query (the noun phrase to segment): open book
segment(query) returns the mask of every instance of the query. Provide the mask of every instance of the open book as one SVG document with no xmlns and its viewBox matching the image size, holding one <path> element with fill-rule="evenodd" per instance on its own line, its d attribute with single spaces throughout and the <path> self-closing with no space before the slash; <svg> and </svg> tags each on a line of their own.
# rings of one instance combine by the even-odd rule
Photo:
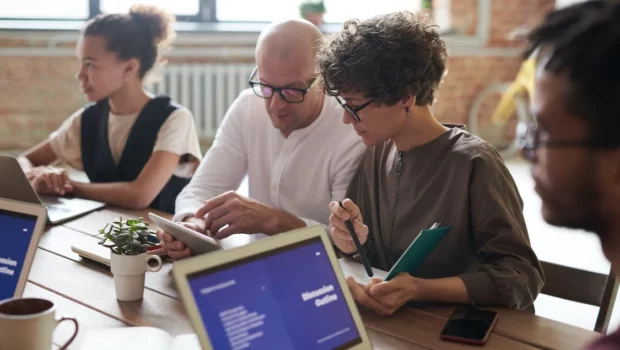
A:
<svg viewBox="0 0 620 350">
<path fill-rule="evenodd" d="M 356 282 L 360 284 L 365 285 L 369 283 L 371 279 L 367 274 L 363 265 L 354 261 L 350 260 L 346 258 L 339 258 L 338 261 L 345 277 L 346 278 L 353 277 Z M 387 271 L 380 270 L 372 267 L 373 274 L 373 278 L 377 278 L 384 279 L 387 275 Z"/>
<path fill-rule="evenodd" d="M 174 338 L 164 331 L 160 329 L 152 327 L 129 327 L 125 328 L 117 328 L 90 330 L 86 333 L 81 349 L 86 350 L 131 350 L 138 349 L 161 350 L 200 350 L 201 348 L 197 336 L 194 334 L 181 335 Z"/>
</svg>

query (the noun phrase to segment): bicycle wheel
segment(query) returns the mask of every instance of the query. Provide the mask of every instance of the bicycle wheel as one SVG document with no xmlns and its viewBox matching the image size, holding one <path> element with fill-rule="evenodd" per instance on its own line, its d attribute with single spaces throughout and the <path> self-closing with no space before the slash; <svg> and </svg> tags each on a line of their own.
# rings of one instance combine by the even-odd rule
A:
<svg viewBox="0 0 620 350">
<path fill-rule="evenodd" d="M 510 83 L 493 83 L 480 92 L 476 97 L 471 107 L 467 126 L 469 131 L 473 134 L 488 142 L 497 149 L 501 156 L 505 159 L 514 156 L 517 151 L 516 140 L 516 129 L 519 123 L 530 120 L 527 98 L 518 95 L 514 97 L 515 106 L 515 110 L 509 119 L 495 124 L 490 121 L 492 115 L 501 97 L 508 89 Z"/>
</svg>

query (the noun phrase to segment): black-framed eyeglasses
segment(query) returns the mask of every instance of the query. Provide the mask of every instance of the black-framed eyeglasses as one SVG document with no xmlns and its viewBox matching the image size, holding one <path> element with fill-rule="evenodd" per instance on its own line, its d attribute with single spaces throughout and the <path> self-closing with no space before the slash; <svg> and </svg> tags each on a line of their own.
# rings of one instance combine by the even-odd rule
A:
<svg viewBox="0 0 620 350">
<path fill-rule="evenodd" d="M 271 99 L 276 91 L 283 100 L 289 103 L 293 103 L 298 104 L 303 102 L 306 94 L 314 85 L 316 78 L 312 80 L 307 88 L 276 87 L 254 81 L 253 80 L 256 76 L 258 67 L 253 70 L 248 82 L 254 93 L 259 97 L 265 99 Z"/>
<path fill-rule="evenodd" d="M 353 108 L 353 107 L 346 104 L 344 100 L 337 96 L 336 97 L 337 100 L 343 108 L 348 112 L 355 121 L 360 122 L 361 120 L 357 113 L 363 109 L 371 104 L 375 100 L 370 100 L 358 107 Z"/>
<path fill-rule="evenodd" d="M 599 149 L 612 149 L 620 146 L 620 142 L 616 141 L 591 139 L 577 140 L 549 140 L 547 135 L 537 122 L 533 121 L 532 122 L 520 123 L 517 128 L 517 134 L 516 145 L 521 151 L 524 158 L 529 161 L 534 161 L 536 158 L 536 152 L 540 147 L 551 148 L 562 148 L 579 147 Z"/>
</svg>

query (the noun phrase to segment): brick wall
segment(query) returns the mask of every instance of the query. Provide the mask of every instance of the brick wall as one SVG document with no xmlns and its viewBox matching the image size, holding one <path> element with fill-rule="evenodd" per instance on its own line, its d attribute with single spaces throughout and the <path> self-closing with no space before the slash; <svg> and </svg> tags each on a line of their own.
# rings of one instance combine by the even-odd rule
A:
<svg viewBox="0 0 620 350">
<path fill-rule="evenodd" d="M 502 81 L 512 80 L 520 65 L 520 57 L 513 55 L 504 56 L 496 55 L 479 55 L 476 51 L 469 54 L 455 55 L 450 54 L 449 67 L 448 73 L 440 87 L 434 109 L 436 117 L 443 122 L 460 123 L 467 124 L 469 111 L 476 95 L 490 83 Z M 533 10 L 540 6 L 540 2 L 550 0 L 525 0 L 521 1 L 507 0 L 491 0 L 491 17 L 489 41 L 481 50 L 490 49 L 513 49 L 519 45 L 507 41 L 505 37 L 510 30 L 524 23 Z M 456 33 L 474 34 L 478 23 L 477 0 L 452 0 L 452 23 Z"/>
<path fill-rule="evenodd" d="M 439 89 L 436 102 L 433 109 L 437 118 L 444 122 L 467 124 L 467 120 L 470 108 L 476 95 L 486 86 L 491 82 L 500 81 L 512 80 L 518 69 L 520 64 L 520 60 L 514 57 L 488 57 L 464 56 L 451 58 L 449 62 L 449 71 Z"/>
<path fill-rule="evenodd" d="M 507 42 L 506 35 L 513 29 L 520 26 L 525 23 L 535 23 L 539 21 L 547 10 L 552 8 L 556 0 L 491 0 L 492 7 L 491 10 L 491 29 L 489 45 L 494 47 L 503 46 L 515 46 L 515 43 Z M 456 2 L 465 0 L 453 0 Z"/>
<path fill-rule="evenodd" d="M 45 138 L 50 132 L 54 130 L 85 101 L 80 91 L 78 84 L 74 77 L 78 67 L 76 58 L 58 57 L 22 57 L 0 56 L 0 90 L 2 94 L 0 101 L 0 149 L 4 150 L 21 149 L 26 149 Z"/>
<path fill-rule="evenodd" d="M 28 148 L 42 140 L 55 129 L 73 112 L 85 103 L 74 76 L 77 69 L 77 60 L 73 57 L 48 57 L 42 56 L 28 57 L 0 56 L 0 90 L 2 94 L 0 101 L 0 150 L 16 150 Z M 438 118 L 446 122 L 465 123 L 474 97 L 488 84 L 495 81 L 510 80 L 516 73 L 520 63 L 519 58 L 513 55 L 482 56 L 476 52 L 472 54 L 458 54 L 450 58 L 449 72 L 440 88 L 434 109 Z M 473 51 L 483 51 L 489 48 L 514 48 L 515 44 L 506 41 L 504 37 L 508 31 L 524 22 L 535 10 L 548 4 L 550 0 L 529 0 L 525 1 L 505 0 L 492 0 L 492 14 L 490 39 L 485 48 L 478 48 Z M 475 32 L 477 17 L 476 0 L 452 0 L 452 21 L 458 33 L 472 34 Z M 5 39 L 0 41 L 0 47 L 21 47 L 29 45 L 46 45 L 29 41 Z M 177 57 L 169 61 L 195 61 L 203 58 Z"/>
</svg>

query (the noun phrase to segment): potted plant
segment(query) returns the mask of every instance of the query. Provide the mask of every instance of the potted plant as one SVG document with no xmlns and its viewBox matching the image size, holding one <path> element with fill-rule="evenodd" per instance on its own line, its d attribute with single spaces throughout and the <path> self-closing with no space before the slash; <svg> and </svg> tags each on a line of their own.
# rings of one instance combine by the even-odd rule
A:
<svg viewBox="0 0 620 350">
<path fill-rule="evenodd" d="M 300 13 L 301 17 L 309 21 L 318 27 L 320 27 L 323 23 L 323 17 L 326 12 L 324 1 L 309 0 L 305 0 L 300 5 Z"/>
<path fill-rule="evenodd" d="M 153 231 L 148 229 L 148 225 L 142 218 L 123 220 L 122 217 L 107 225 L 98 232 L 104 237 L 99 243 L 111 250 L 111 270 L 113 274 L 117 299 L 123 301 L 135 301 L 143 298 L 146 271 L 159 271 L 162 264 L 161 257 L 147 254 L 149 247 L 154 245 L 157 240 Z M 149 262 L 157 263 L 152 267 Z"/>
</svg>

